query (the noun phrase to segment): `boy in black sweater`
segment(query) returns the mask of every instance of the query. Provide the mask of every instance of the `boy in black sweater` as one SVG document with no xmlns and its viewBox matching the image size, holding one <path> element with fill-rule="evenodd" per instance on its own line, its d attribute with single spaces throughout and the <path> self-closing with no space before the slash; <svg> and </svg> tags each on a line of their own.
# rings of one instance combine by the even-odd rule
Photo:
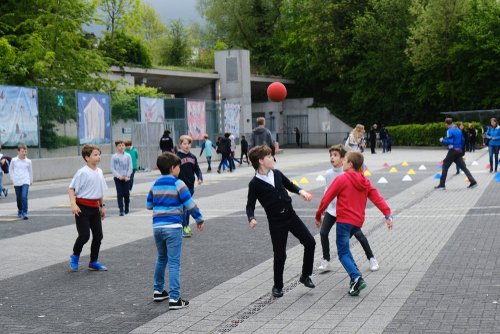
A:
<svg viewBox="0 0 500 334">
<path fill-rule="evenodd" d="M 250 181 L 246 209 L 250 228 L 255 229 L 257 222 L 254 215 L 256 200 L 258 200 L 264 209 L 269 223 L 269 228 L 273 246 L 274 258 L 274 285 L 271 291 L 274 297 L 283 297 L 283 274 L 286 257 L 286 247 L 288 232 L 292 233 L 304 247 L 302 273 L 299 281 L 309 288 L 316 287 L 310 279 L 313 269 L 315 241 L 312 235 L 293 209 L 291 199 L 286 190 L 299 194 L 304 200 L 308 201 L 312 200 L 312 195 L 294 184 L 282 173 L 274 167 L 274 161 L 271 149 L 266 145 L 261 145 L 252 148 L 249 153 L 249 158 L 256 172 L 255 177 Z"/>
<path fill-rule="evenodd" d="M 192 143 L 192 138 L 188 135 L 181 135 L 179 141 L 179 148 L 176 153 L 181 160 L 180 171 L 178 178 L 184 182 L 191 193 L 191 198 L 194 194 L 195 180 L 196 175 L 198 185 L 201 185 L 203 182 L 203 178 L 201 170 L 198 164 L 196 156 L 190 152 Z M 183 237 L 191 237 L 192 233 L 191 229 L 189 225 L 189 213 L 186 209 L 184 212 L 183 229 Z"/>
</svg>

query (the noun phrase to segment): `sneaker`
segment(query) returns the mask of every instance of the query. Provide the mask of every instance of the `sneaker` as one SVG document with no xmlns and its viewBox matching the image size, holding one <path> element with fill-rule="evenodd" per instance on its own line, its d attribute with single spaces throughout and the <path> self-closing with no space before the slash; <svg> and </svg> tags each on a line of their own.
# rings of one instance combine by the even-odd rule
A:
<svg viewBox="0 0 500 334">
<path fill-rule="evenodd" d="M 352 296 L 358 296 L 361 290 L 364 290 L 362 289 L 366 288 L 366 284 L 362 277 L 359 277 L 358 279 L 353 282 L 352 283 L 349 291 L 349 295 Z"/>
<path fill-rule="evenodd" d="M 154 293 L 154 301 L 157 302 L 161 302 L 169 298 L 168 292 L 167 292 L 164 290 L 161 292 L 155 290 Z"/>
<path fill-rule="evenodd" d="M 70 257 L 70 267 L 72 271 L 78 271 L 78 267 L 79 257 L 80 256 L 72 255 Z"/>
<path fill-rule="evenodd" d="M 22 219 L 24 220 L 28 220 L 29 218 L 26 214 L 22 214 Z"/>
<path fill-rule="evenodd" d="M 119 216 L 124 216 L 124 212 L 122 211 L 120 211 Z"/>
<path fill-rule="evenodd" d="M 377 260 L 375 260 L 377 259 L 373 257 L 369 259 L 370 266 L 370 270 L 372 271 L 376 271 L 379 270 L 379 265 Z"/>
<path fill-rule="evenodd" d="M 477 187 L 478 183 L 476 182 L 469 184 L 467 188 L 470 189 Z"/>
<path fill-rule="evenodd" d="M 445 186 L 443 185 L 438 185 L 433 188 L 436 190 L 445 190 Z"/>
<path fill-rule="evenodd" d="M 107 267 L 106 267 L 98 262 L 98 261 L 94 262 L 89 263 L 88 270 L 93 271 L 106 271 L 108 270 Z"/>
<path fill-rule="evenodd" d="M 125 209 L 124 212 L 125 216 L 126 215 L 129 213 L 129 209 Z"/>
<path fill-rule="evenodd" d="M 321 272 L 324 272 L 331 271 L 330 262 L 330 261 L 323 259 L 322 260 L 318 268 Z"/>
<path fill-rule="evenodd" d="M 184 300 L 180 298 L 176 301 L 172 299 L 169 299 L 169 309 L 174 310 L 180 309 L 188 307 L 189 303 L 187 300 Z"/>
<path fill-rule="evenodd" d="M 4 196 L 7 197 L 8 195 L 8 188 L 4 188 L 3 191 Z"/>
<path fill-rule="evenodd" d="M 220 174 L 221 172 L 220 168 L 219 170 L 218 168 L 217 173 Z"/>
<path fill-rule="evenodd" d="M 272 289 L 272 295 L 277 298 L 279 298 L 283 296 L 283 292 L 282 289 L 274 287 Z"/>
<path fill-rule="evenodd" d="M 190 227 L 191 226 L 185 226 L 183 229 L 183 237 L 192 237 L 192 231 Z"/>
</svg>

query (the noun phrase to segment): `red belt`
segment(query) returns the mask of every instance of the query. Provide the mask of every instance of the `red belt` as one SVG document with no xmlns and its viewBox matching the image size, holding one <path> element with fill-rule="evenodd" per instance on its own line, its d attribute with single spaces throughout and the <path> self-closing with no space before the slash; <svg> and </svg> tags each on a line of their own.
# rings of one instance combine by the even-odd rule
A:
<svg viewBox="0 0 500 334">
<path fill-rule="evenodd" d="M 100 204 L 99 200 L 93 199 L 76 198 L 76 203 L 82 205 L 90 207 L 94 207 L 96 208 L 100 206 Z"/>
</svg>

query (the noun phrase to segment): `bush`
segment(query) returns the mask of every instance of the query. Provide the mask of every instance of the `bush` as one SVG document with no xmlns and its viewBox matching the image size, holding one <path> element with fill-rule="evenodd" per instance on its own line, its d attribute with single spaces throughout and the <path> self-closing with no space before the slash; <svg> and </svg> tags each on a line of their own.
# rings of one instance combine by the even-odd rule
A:
<svg viewBox="0 0 500 334">
<path fill-rule="evenodd" d="M 393 146 L 443 146 L 439 141 L 439 138 L 444 137 L 446 133 L 446 129 L 443 122 L 438 123 L 416 124 L 412 124 L 392 126 L 387 126 L 386 128 L 391 136 Z M 480 123 L 476 122 L 463 123 L 467 130 L 469 124 L 473 124 L 478 133 L 476 137 L 476 141 L 479 146 L 482 142 L 482 127 Z"/>
</svg>

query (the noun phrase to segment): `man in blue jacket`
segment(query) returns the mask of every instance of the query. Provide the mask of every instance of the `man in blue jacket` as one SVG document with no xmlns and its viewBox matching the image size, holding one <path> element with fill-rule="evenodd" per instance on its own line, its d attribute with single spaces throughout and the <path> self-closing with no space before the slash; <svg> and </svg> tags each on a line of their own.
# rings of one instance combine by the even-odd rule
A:
<svg viewBox="0 0 500 334">
<path fill-rule="evenodd" d="M 456 125 L 452 124 L 452 118 L 446 118 L 445 123 L 448 129 L 447 133 L 445 138 L 440 138 L 440 142 L 448 146 L 448 152 L 443 162 L 443 167 L 439 185 L 436 186 L 435 189 L 445 189 L 445 184 L 449 167 L 450 167 L 453 162 L 462 170 L 463 170 L 468 179 L 470 183 L 468 188 L 473 188 L 477 186 L 477 183 L 467 168 L 465 163 L 462 158 L 462 152 L 464 141 L 465 140 L 460 129 L 457 128 Z"/>
</svg>

